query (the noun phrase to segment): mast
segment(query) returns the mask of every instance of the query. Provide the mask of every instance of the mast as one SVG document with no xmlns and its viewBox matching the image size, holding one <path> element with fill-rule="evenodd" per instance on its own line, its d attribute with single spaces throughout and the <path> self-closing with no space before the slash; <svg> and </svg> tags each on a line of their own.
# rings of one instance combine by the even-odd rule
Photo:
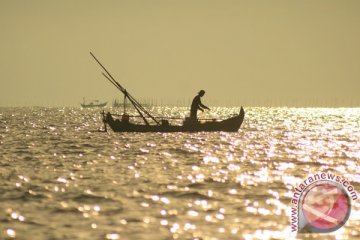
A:
<svg viewBox="0 0 360 240">
<path fill-rule="evenodd" d="M 125 111 L 125 99 L 128 98 L 129 100 L 140 115 L 143 119 L 146 125 L 149 125 L 149 123 L 144 115 L 146 115 L 150 118 L 158 125 L 160 125 L 159 121 L 148 112 L 136 99 L 129 94 L 125 88 L 121 86 L 121 84 L 116 81 L 108 71 L 95 56 L 91 51 L 90 53 L 91 55 L 102 68 L 106 73 L 102 73 L 114 86 L 124 94 L 124 113 Z"/>
<path fill-rule="evenodd" d="M 114 82 L 113 81 L 109 76 L 104 73 L 102 73 L 104 76 L 105 77 L 116 87 L 121 91 L 122 91 L 124 95 L 124 99 L 128 98 L 133 105 L 135 109 L 136 109 L 139 114 L 143 119 L 146 125 L 150 125 L 149 124 L 147 120 L 144 116 L 142 112 L 140 110 L 136 105 L 137 104 L 133 102 L 132 99 L 129 98 L 129 94 L 127 93 L 126 89 L 123 90 Z"/>
</svg>

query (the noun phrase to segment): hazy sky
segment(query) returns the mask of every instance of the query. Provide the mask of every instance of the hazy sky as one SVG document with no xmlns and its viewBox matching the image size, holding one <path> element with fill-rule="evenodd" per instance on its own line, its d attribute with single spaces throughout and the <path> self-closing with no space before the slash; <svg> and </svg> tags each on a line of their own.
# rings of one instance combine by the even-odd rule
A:
<svg viewBox="0 0 360 240">
<path fill-rule="evenodd" d="M 101 74 L 101 70 L 90 55 L 91 50 L 105 64 L 116 79 L 137 99 L 156 99 L 165 103 L 189 102 L 201 88 L 207 90 L 203 102 L 209 105 L 295 105 L 360 106 L 360 0 L 354 0 L 293 0 L 251 0 L 247 1 L 207 0 L 130 0 L 96 1 L 88 0 L 34 1 L 16 1 L 0 0 L 0 106 L 78 106 L 83 97 L 111 101 L 122 96 Z"/>
</svg>

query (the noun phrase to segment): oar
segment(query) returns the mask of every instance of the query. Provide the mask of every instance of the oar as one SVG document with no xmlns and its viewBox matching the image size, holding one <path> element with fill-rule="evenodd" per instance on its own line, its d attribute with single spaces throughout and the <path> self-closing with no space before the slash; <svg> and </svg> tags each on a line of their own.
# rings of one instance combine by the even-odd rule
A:
<svg viewBox="0 0 360 240">
<path fill-rule="evenodd" d="M 107 127 L 106 123 L 105 114 L 104 110 L 101 112 L 100 113 L 102 114 L 102 118 L 104 125 L 104 130 L 99 129 L 98 132 L 107 132 Z"/>
</svg>

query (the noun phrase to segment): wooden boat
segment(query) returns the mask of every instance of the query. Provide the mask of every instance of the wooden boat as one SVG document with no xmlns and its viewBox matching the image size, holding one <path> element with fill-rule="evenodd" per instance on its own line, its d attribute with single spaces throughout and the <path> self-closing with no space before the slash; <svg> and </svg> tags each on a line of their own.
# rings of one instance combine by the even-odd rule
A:
<svg viewBox="0 0 360 240">
<path fill-rule="evenodd" d="M 107 102 L 103 103 L 95 104 L 97 103 L 82 104 L 80 105 L 84 108 L 90 108 L 101 107 L 105 107 L 107 104 Z"/>
<path fill-rule="evenodd" d="M 204 122 L 196 120 L 191 120 L 190 118 L 186 118 L 182 125 L 170 125 L 167 119 L 162 120 L 160 125 L 151 125 L 130 123 L 128 115 L 123 115 L 121 119 L 115 119 L 109 111 L 106 115 L 107 116 L 103 115 L 104 124 L 108 124 L 114 132 L 197 132 L 201 131 L 208 132 L 220 131 L 231 132 L 237 132 L 239 129 L 244 119 L 245 113 L 244 109 L 241 107 L 239 114 L 233 117 L 223 120 L 219 121 L 215 120 L 207 120 Z"/>
<path fill-rule="evenodd" d="M 238 115 L 236 115 L 223 120 L 207 119 L 198 120 L 193 118 L 185 118 L 182 125 L 171 125 L 168 120 L 171 119 L 178 119 L 180 118 L 155 117 L 151 114 L 115 80 L 107 70 L 94 55 L 90 52 L 92 56 L 107 74 L 102 73 L 104 77 L 124 94 L 124 100 L 123 104 L 124 110 L 120 120 L 113 117 L 116 116 L 108 111 L 107 115 L 103 110 L 102 114 L 105 131 L 107 130 L 107 124 L 115 132 L 201 132 L 199 131 L 210 132 L 219 131 L 234 132 L 238 131 L 244 119 L 245 112 L 242 106 Z M 130 116 L 126 112 L 126 100 L 129 100 L 140 116 L 131 116 L 134 117 L 141 117 L 145 124 L 139 124 L 130 122 Z"/>
<path fill-rule="evenodd" d="M 85 103 L 85 101 L 80 105 L 84 108 L 90 108 L 101 107 L 105 107 L 107 104 L 107 102 L 101 103 L 97 100 L 93 101 L 95 102 Z"/>
</svg>

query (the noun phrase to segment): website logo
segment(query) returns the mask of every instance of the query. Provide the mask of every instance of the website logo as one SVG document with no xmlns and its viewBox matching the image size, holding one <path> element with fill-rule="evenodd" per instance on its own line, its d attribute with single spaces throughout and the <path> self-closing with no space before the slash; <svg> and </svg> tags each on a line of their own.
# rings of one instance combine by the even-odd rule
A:
<svg viewBox="0 0 360 240">
<path fill-rule="evenodd" d="M 323 233 L 327 233 L 335 231 L 343 226 L 349 218 L 351 211 L 351 201 L 357 200 L 357 194 L 353 186 L 344 178 L 330 173 L 321 173 L 308 176 L 300 185 L 296 187 L 291 202 L 293 206 L 291 210 L 291 230 L 294 232 Z"/>
</svg>

